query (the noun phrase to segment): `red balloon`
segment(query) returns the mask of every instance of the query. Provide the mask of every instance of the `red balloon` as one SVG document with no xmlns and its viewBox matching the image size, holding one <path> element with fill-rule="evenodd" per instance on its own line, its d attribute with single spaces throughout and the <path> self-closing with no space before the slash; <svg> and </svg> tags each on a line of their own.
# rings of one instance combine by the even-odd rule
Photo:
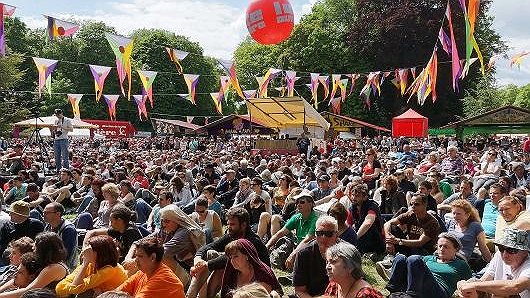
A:
<svg viewBox="0 0 530 298">
<path fill-rule="evenodd" d="M 292 8 L 288 0 L 253 0 L 247 9 L 246 16 L 246 22 L 248 30 L 254 40 L 261 44 L 276 44 L 283 41 L 289 37 L 292 31 L 294 24 L 294 16 Z"/>
</svg>

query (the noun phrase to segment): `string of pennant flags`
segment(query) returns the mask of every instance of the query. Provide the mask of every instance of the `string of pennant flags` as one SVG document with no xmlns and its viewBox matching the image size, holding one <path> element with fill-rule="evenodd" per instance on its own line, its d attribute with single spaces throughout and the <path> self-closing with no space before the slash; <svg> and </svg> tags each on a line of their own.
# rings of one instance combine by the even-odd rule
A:
<svg viewBox="0 0 530 298">
<path fill-rule="evenodd" d="M 372 96 L 380 96 L 382 84 L 388 79 L 399 90 L 402 96 L 408 95 L 408 101 L 415 95 L 419 104 L 423 105 L 430 95 L 434 103 L 437 99 L 436 84 L 438 65 L 451 62 L 452 84 L 455 92 L 459 92 L 459 81 L 466 77 L 472 64 L 479 59 L 481 72 L 490 71 L 502 55 L 492 56 L 486 66 L 474 35 L 480 0 L 468 0 L 467 6 L 465 0 L 458 0 L 463 13 L 465 24 L 465 56 L 460 60 L 453 28 L 451 5 L 448 1 L 440 29 L 431 56 L 426 65 L 383 71 L 372 71 L 368 73 L 355 73 L 323 75 L 319 73 L 271 68 L 261 77 L 255 77 L 259 87 L 255 90 L 243 90 L 239 83 L 234 61 L 216 59 L 228 75 L 220 76 L 220 90 L 209 94 L 218 113 L 222 116 L 222 103 L 226 100 L 230 90 L 234 90 L 240 100 L 247 100 L 257 97 L 267 97 L 271 82 L 277 78 L 282 78 L 282 86 L 272 88 L 282 96 L 294 96 L 296 83 L 301 77 L 296 74 L 308 74 L 310 84 L 305 84 L 311 93 L 311 102 L 316 106 L 329 98 L 329 106 L 333 113 L 340 114 L 341 104 L 353 93 L 356 82 L 366 76 L 366 82 L 358 95 L 369 109 Z M 116 68 L 120 87 L 121 95 L 131 101 L 132 71 L 131 56 L 135 40 L 106 32 L 105 37 L 115 55 L 116 66 L 91 65 L 77 62 L 48 59 L 39 57 L 32 57 L 38 71 L 38 93 L 40 97 L 45 89 L 51 95 L 51 76 L 59 62 L 87 65 L 94 80 L 95 99 L 97 103 L 103 97 L 107 105 L 110 119 L 116 120 L 116 106 L 120 95 L 104 95 L 105 81 L 112 69 Z M 186 99 L 196 106 L 197 94 L 196 90 L 201 74 L 185 74 L 183 62 L 188 55 L 200 55 L 176 49 L 165 47 L 169 59 L 175 66 L 177 75 L 182 75 L 189 93 L 175 94 Z M 137 72 L 141 82 L 142 94 L 132 96 L 137 106 L 139 118 L 143 120 L 148 118 L 146 103 L 149 102 L 152 110 L 154 103 L 153 84 L 158 74 L 166 72 L 138 69 Z M 47 35 L 50 42 L 56 39 L 71 36 L 81 27 L 77 24 L 48 16 L 44 16 L 47 20 Z M 5 55 L 4 16 L 12 16 L 17 8 L 0 2 L 0 57 Z M 66 94 L 76 117 L 80 117 L 79 104 L 83 94 Z M 529 51 L 521 51 L 510 58 L 510 66 L 519 68 Z M 439 45 L 451 59 L 450 61 L 438 61 L 438 51 Z M 323 87 L 323 98 L 318 98 L 320 85 Z M 471 58 L 473 50 L 478 57 Z M 448 27 L 449 35 L 444 28 L 444 24 Z M 418 67 L 424 67 L 417 73 Z"/>
</svg>

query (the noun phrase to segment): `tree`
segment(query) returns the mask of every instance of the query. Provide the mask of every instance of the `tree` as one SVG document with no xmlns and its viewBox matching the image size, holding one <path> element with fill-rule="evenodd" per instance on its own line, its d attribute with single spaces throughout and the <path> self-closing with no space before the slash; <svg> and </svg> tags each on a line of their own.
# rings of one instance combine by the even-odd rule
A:
<svg viewBox="0 0 530 298">
<path fill-rule="evenodd" d="M 278 45 L 270 47 L 261 46 L 249 41 L 242 42 L 235 53 L 239 73 L 252 75 L 257 71 L 262 74 L 270 66 L 301 71 L 304 78 L 297 82 L 297 91 L 307 99 L 311 96 L 305 85 L 308 81 L 308 72 L 314 72 L 328 75 L 334 73 L 346 74 L 382 70 L 391 70 L 417 66 L 417 74 L 431 56 L 445 12 L 446 1 L 436 0 L 399 0 L 395 1 L 377 0 L 323 0 L 314 5 L 311 13 L 303 17 L 288 40 Z M 341 113 L 388 126 L 392 117 L 411 107 L 430 118 L 430 123 L 437 125 L 454 120 L 453 115 L 463 115 L 462 93 L 453 92 L 451 84 L 450 64 L 440 63 L 438 75 L 438 89 L 439 99 L 435 104 L 427 102 L 424 106 L 418 106 L 413 98 L 403 97 L 389 81 L 381 86 L 381 96 L 372 97 L 371 109 L 367 110 L 360 101 L 358 96 L 360 89 L 365 82 L 365 78 L 360 78 L 352 95 L 348 97 Z M 503 51 L 505 47 L 499 36 L 491 28 L 491 17 L 486 15 L 491 1 L 481 1 L 481 10 L 475 35 L 486 58 Z M 462 13 L 457 0 L 451 0 L 453 11 L 453 23 L 455 27 L 460 54 L 464 49 L 464 25 Z M 461 90 L 476 89 L 481 76 L 475 64 L 461 86 Z M 319 105 L 319 110 L 329 109 L 326 102 Z M 440 62 L 449 59 L 439 51 Z"/>
</svg>

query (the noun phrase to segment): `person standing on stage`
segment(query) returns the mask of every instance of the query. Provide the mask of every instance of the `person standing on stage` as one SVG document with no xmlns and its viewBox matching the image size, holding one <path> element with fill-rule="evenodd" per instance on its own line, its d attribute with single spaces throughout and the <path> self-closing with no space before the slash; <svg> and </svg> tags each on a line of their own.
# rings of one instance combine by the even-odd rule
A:
<svg viewBox="0 0 530 298">
<path fill-rule="evenodd" d="M 51 130 L 52 136 L 54 139 L 54 146 L 53 146 L 55 158 L 55 164 L 58 173 L 61 168 L 69 169 L 69 148 L 68 133 L 73 131 L 73 127 L 71 119 L 68 118 L 63 115 L 63 111 L 60 109 L 55 109 L 55 116 L 57 117 Z"/>
</svg>

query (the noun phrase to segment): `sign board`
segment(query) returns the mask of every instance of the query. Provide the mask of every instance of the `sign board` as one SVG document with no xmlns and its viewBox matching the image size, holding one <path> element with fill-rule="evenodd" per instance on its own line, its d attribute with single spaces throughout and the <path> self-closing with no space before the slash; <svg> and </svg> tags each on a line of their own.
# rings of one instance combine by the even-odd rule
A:
<svg viewBox="0 0 530 298">
<path fill-rule="evenodd" d="M 116 121 L 100 120 L 84 119 L 84 121 L 89 123 L 94 124 L 99 126 L 99 128 L 95 129 L 95 133 L 110 138 L 125 138 L 134 136 L 136 130 L 130 122 L 126 121 Z"/>
</svg>

